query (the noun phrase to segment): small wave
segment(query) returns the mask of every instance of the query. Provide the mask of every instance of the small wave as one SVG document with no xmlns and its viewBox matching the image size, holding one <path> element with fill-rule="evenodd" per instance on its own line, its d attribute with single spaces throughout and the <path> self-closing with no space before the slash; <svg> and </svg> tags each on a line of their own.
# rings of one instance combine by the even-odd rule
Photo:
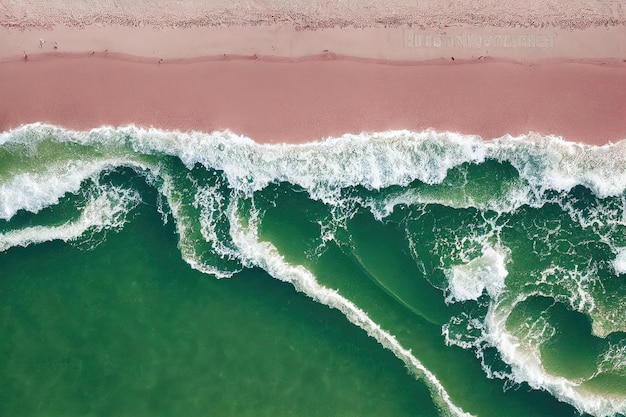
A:
<svg viewBox="0 0 626 417">
<path fill-rule="evenodd" d="M 507 273 L 504 266 L 502 253 L 492 257 L 488 271 L 500 271 L 497 275 L 489 274 L 493 280 L 494 276 L 498 277 L 491 292 L 487 289 L 489 296 L 488 308 L 484 317 L 473 317 L 465 313 L 454 317 L 443 327 L 442 332 L 448 345 L 455 345 L 475 351 L 487 375 L 491 378 L 507 379 L 517 384 L 527 383 L 531 388 L 545 390 L 561 401 L 571 404 L 579 411 L 596 416 L 612 416 L 626 413 L 626 397 L 587 391 L 582 384 L 605 372 L 610 372 L 620 368 L 624 364 L 623 348 L 610 344 L 603 354 L 601 362 L 596 373 L 585 378 L 572 379 L 550 373 L 544 366 L 540 346 L 556 334 L 557 329 L 542 316 L 536 317 L 523 325 L 514 333 L 507 328 L 507 323 L 515 306 L 534 296 L 540 296 L 567 304 L 573 310 L 589 313 L 595 308 L 587 286 L 593 274 L 587 271 L 565 271 L 556 267 L 543 271 L 541 278 L 537 279 L 537 286 L 549 281 L 553 285 L 563 285 L 569 296 L 555 296 L 558 291 L 550 290 L 543 292 L 537 290 L 524 294 L 508 292 L 504 282 Z M 486 275 L 480 266 L 478 273 L 467 280 L 461 280 L 462 288 L 454 288 L 454 282 L 450 283 L 450 297 L 454 302 L 477 299 L 489 285 L 479 280 Z M 507 370 L 493 370 L 485 358 L 485 350 L 490 347 L 495 347 L 504 363 L 508 366 Z M 547 276 L 556 275 L 564 277 L 556 280 L 548 280 Z M 484 255 L 475 259 L 483 262 L 487 260 Z M 472 262 L 463 266 L 471 266 Z"/>
<path fill-rule="evenodd" d="M 506 330 L 506 320 L 508 316 L 499 314 L 497 307 L 491 307 L 485 320 L 486 332 L 485 336 L 490 343 L 497 348 L 501 355 L 503 360 L 511 366 L 511 379 L 518 383 L 526 383 L 534 389 L 543 389 L 548 391 L 558 399 L 574 405 L 579 411 L 598 416 L 607 417 L 626 413 L 626 398 L 619 396 L 598 395 L 579 388 L 582 381 L 573 381 L 563 377 L 552 375 L 546 371 L 542 363 L 540 354 L 537 347 L 531 348 Z"/>
<path fill-rule="evenodd" d="M 35 213 L 46 207 L 58 203 L 60 198 L 66 194 L 78 192 L 83 181 L 89 178 L 93 178 L 106 169 L 123 165 L 125 161 L 117 160 L 103 160 L 99 161 L 71 161 L 51 166 L 41 173 L 21 173 L 0 184 L 0 219 L 9 220 L 19 211 L 24 210 Z"/>
<path fill-rule="evenodd" d="M 97 185 L 91 192 L 89 200 L 82 210 L 80 217 L 77 221 L 66 223 L 60 226 L 34 226 L 8 232 L 0 235 L 0 253 L 12 247 L 19 246 L 26 247 L 30 245 L 56 240 L 68 242 L 77 240 L 89 232 L 94 234 L 104 230 L 112 230 L 121 229 L 126 222 L 128 213 L 140 203 L 141 199 L 137 192 L 119 187 Z"/>
<path fill-rule="evenodd" d="M 599 147 L 568 142 L 559 137 L 530 134 L 516 137 L 506 136 L 486 143 L 476 136 L 428 130 L 420 132 L 390 131 L 375 133 L 349 134 L 319 142 L 297 145 L 284 144 L 272 145 L 260 145 L 249 138 L 226 131 L 209 133 L 196 132 L 186 133 L 139 128 L 132 126 L 120 128 L 104 127 L 85 132 L 76 132 L 48 125 L 30 124 L 2 135 L 1 142 L 22 141 L 31 136 L 38 140 L 52 137 L 89 146 L 98 144 L 113 148 L 127 148 L 144 155 L 176 155 L 189 169 L 197 163 L 223 172 L 231 186 L 248 196 L 274 182 L 284 181 L 305 188 L 313 198 L 332 203 L 342 188 L 360 186 L 374 190 L 395 185 L 404 186 L 416 180 L 429 184 L 441 184 L 450 169 L 465 163 L 479 164 L 488 159 L 511 163 L 518 171 L 521 177 L 537 190 L 567 190 L 582 184 L 601 198 L 623 193 L 626 188 L 626 141 Z"/>
</svg>

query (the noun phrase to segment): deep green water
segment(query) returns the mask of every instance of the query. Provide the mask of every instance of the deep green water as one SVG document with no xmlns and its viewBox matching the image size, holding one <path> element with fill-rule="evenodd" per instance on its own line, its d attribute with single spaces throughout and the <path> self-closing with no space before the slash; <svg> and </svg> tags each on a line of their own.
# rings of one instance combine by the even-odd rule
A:
<svg viewBox="0 0 626 417">
<path fill-rule="evenodd" d="M 446 416 L 531 416 L 626 415 L 626 142 L 601 148 L 580 146 L 550 137 L 505 138 L 491 143 L 453 134 L 396 132 L 346 137 L 303 146 L 260 146 L 230 133 L 184 134 L 130 128 L 72 132 L 49 126 L 31 125 L 0 135 L 0 416 L 246 416 Z"/>
</svg>

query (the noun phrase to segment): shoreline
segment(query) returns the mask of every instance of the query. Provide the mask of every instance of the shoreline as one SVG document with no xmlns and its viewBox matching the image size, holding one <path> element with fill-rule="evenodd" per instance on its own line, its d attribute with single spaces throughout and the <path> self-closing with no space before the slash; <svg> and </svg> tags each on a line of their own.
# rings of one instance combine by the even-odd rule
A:
<svg viewBox="0 0 626 417">
<path fill-rule="evenodd" d="M 324 55 L 315 57 L 197 57 L 188 61 L 156 62 L 151 58 L 108 53 L 88 55 L 37 55 L 26 60 L 0 61 L 0 96 L 12 98 L 0 103 L 0 130 L 5 131 L 31 122 L 44 122 L 82 131 L 103 125 L 120 126 L 131 124 L 168 130 L 230 131 L 247 136 L 261 143 L 304 143 L 354 133 L 405 129 L 417 131 L 431 129 L 477 135 L 487 140 L 510 134 L 515 136 L 531 132 L 560 136 L 569 141 L 599 145 L 626 139 L 626 63 L 614 59 L 611 63 L 561 60 L 528 64 L 492 58 L 478 61 L 422 61 L 410 63 Z"/>
<path fill-rule="evenodd" d="M 67 59 L 100 58 L 111 60 L 152 65 L 173 65 L 200 64 L 210 62 L 245 61 L 253 61 L 269 63 L 302 63 L 318 61 L 341 61 L 395 67 L 438 66 L 476 64 L 504 63 L 524 67 L 531 67 L 539 65 L 570 64 L 580 64 L 605 67 L 626 68 L 626 59 L 616 58 L 603 58 L 566 59 L 556 57 L 537 60 L 522 60 L 511 58 L 484 56 L 468 58 L 457 58 L 453 60 L 445 57 L 415 60 L 391 60 L 349 55 L 343 55 L 330 52 L 324 52 L 317 54 L 298 56 L 292 56 L 229 54 L 182 57 L 160 58 L 109 51 L 94 51 L 68 52 L 47 52 L 23 55 L 0 57 L 0 63 L 21 62 L 26 61 L 30 62 L 45 61 L 53 59 Z"/>
</svg>

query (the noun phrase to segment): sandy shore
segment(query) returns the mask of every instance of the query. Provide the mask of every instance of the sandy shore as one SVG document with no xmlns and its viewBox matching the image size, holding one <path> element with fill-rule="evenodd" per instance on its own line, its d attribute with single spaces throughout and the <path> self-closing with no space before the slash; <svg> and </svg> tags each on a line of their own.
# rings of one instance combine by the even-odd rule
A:
<svg viewBox="0 0 626 417">
<path fill-rule="evenodd" d="M 383 19 L 388 10 L 377 0 L 361 16 L 361 22 L 374 21 L 369 27 L 324 27 L 327 18 L 317 20 L 322 28 L 312 30 L 303 23 L 316 14 L 307 8 L 290 23 L 269 24 L 268 6 L 251 2 L 258 10 L 245 16 L 266 16 L 256 24 L 224 25 L 239 15 L 226 13 L 219 26 L 198 20 L 202 15 L 192 3 L 182 3 L 182 15 L 133 10 L 145 4 L 138 0 L 113 11 L 72 9 L 64 0 L 47 2 L 43 12 L 31 2 L 19 3 L 0 0 L 0 88 L 0 130 L 7 130 L 29 122 L 46 122 L 76 129 L 133 124 L 168 129 L 210 131 L 228 129 L 262 142 L 305 142 L 348 133 L 397 129 L 454 131 L 479 135 L 486 139 L 535 132 L 561 136 L 568 140 L 598 144 L 626 139 L 626 26 L 620 22 L 625 13 L 619 2 L 606 1 L 594 9 L 586 0 L 575 1 L 557 14 L 507 26 L 505 21 L 474 13 L 472 19 L 486 23 L 467 25 L 455 8 L 453 21 L 437 20 L 436 2 L 425 2 L 419 7 L 427 25 L 405 24 L 401 17 L 415 3 L 398 1 L 394 23 Z M 539 14 L 543 6 L 526 4 L 525 10 L 512 9 L 511 13 Z M 352 8 L 341 16 L 357 21 Z M 133 23 L 125 26 L 102 24 L 108 21 Z M 230 7 L 213 1 L 211 8 Z M 94 23 L 80 28 L 79 22 Z M 465 13 L 473 11 L 468 4 Z"/>
<path fill-rule="evenodd" d="M 5 130 L 24 123 L 42 121 L 77 129 L 87 129 L 99 126 L 135 124 L 170 129 L 207 131 L 229 129 L 262 142 L 304 142 L 351 132 L 430 128 L 480 135 L 488 140 L 509 133 L 516 135 L 531 131 L 562 136 L 569 140 L 599 144 L 626 138 L 626 64 L 603 65 L 588 63 L 544 63 L 530 66 L 506 62 L 437 62 L 397 65 L 381 62 L 362 62 L 321 57 L 297 62 L 275 62 L 258 59 L 222 59 L 174 64 L 162 64 L 95 55 L 86 57 L 47 57 L 0 63 L 0 96 L 11 98 L 0 102 L 0 129 Z"/>
</svg>

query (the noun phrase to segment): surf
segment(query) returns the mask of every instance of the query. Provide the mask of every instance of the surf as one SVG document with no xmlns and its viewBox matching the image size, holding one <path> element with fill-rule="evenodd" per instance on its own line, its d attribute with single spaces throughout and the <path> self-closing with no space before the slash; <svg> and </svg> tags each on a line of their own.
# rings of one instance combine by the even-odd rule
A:
<svg viewBox="0 0 626 417">
<path fill-rule="evenodd" d="M 342 312 L 351 323 L 363 329 L 383 347 L 393 352 L 412 373 L 426 381 L 435 403 L 447 414 L 470 415 L 453 398 L 433 371 L 368 314 L 368 308 L 356 304 L 337 290 L 322 286 L 307 266 L 293 263 L 282 255 L 276 244 L 261 239 L 258 229 L 277 203 L 267 193 L 277 185 L 288 184 L 282 192 L 304 192 L 308 200 L 321 203 L 329 212 L 318 218 L 320 247 L 308 255 L 312 267 L 329 242 L 350 247 L 350 224 L 357 213 L 367 212 L 386 227 L 399 227 L 413 260 L 454 314 L 440 329 L 447 345 L 473 351 L 487 376 L 544 391 L 584 412 L 601 417 L 626 413 L 626 399 L 618 394 L 589 388 L 602 375 L 624 376 L 624 352 L 618 335 L 626 330 L 620 298 L 624 273 L 626 162 L 626 141 L 599 147 L 568 142 L 559 137 L 530 134 L 518 137 L 507 136 L 487 142 L 476 136 L 428 130 L 420 132 L 400 131 L 354 134 L 301 145 L 264 145 L 232 132 L 171 132 L 130 126 L 121 128 L 103 127 L 80 133 L 45 124 L 31 124 L 0 134 L 0 156 L 4 167 L 0 172 L 0 251 L 57 240 L 70 242 L 121 230 L 142 201 L 134 188 L 106 182 L 105 176 L 119 169 L 130 169 L 158 192 L 161 218 L 173 217 L 182 258 L 193 268 L 217 278 L 232 278 L 245 269 L 259 267 L 318 302 Z M 602 352 L 597 372 L 582 379 L 573 379 L 548 372 L 541 353 L 554 337 L 552 318 L 540 316 L 514 323 L 525 301 L 538 296 L 546 297 L 591 320 L 591 337 Z M 418 310 L 388 288 L 395 284 L 361 266 L 385 292 L 397 299 L 399 309 Z M 77 213 L 31 225 L 67 200 Z M 536 270 L 523 263 L 524 244 L 542 266 Z M 588 246 L 599 258 L 582 263 L 586 253 L 576 250 L 576 241 Z M 524 325 L 536 330 L 535 338 L 519 338 Z M 499 355 L 489 360 L 485 352 L 493 348 Z M 423 257 L 432 258 L 426 267 Z"/>
</svg>

